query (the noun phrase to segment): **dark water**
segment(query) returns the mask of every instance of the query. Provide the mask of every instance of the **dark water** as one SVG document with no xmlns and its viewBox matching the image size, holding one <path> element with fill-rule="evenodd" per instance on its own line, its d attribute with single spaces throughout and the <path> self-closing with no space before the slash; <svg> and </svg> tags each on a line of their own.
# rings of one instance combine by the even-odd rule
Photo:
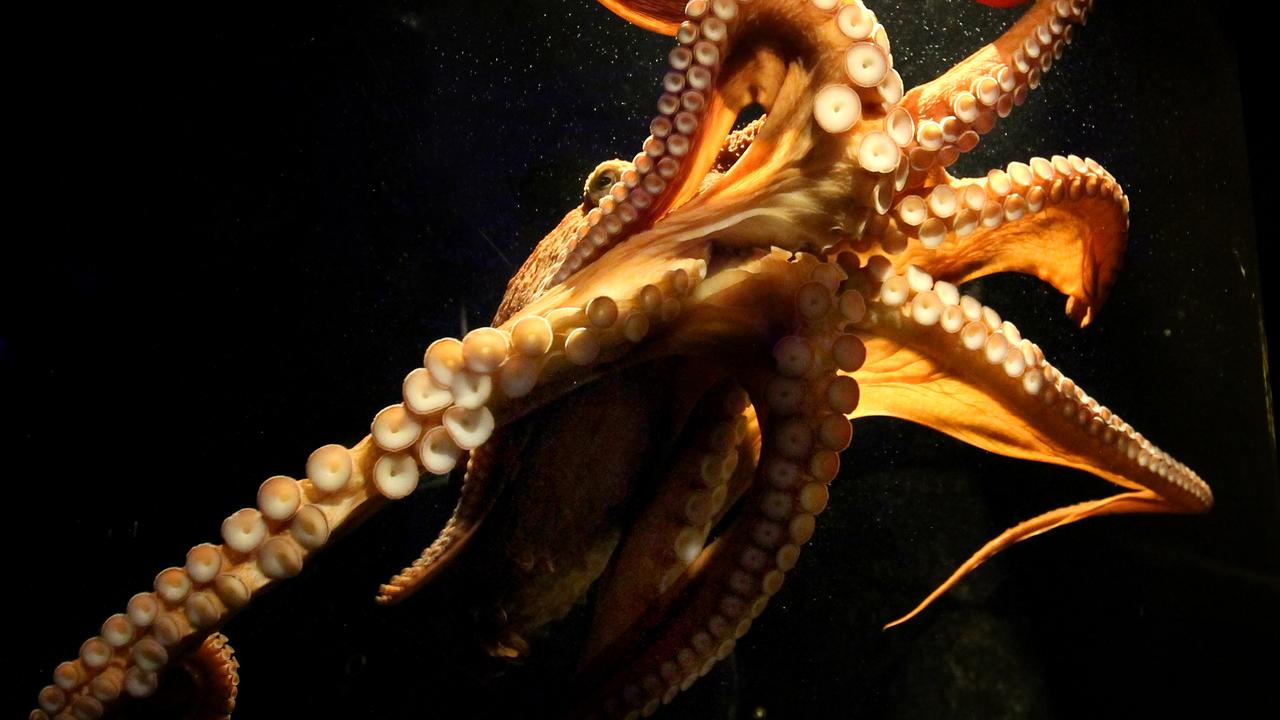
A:
<svg viewBox="0 0 1280 720">
<path fill-rule="evenodd" d="M 0 364 L 13 493 L 8 575 L 21 641 L 5 704 L 25 713 L 51 669 L 192 544 L 215 539 L 220 519 L 251 501 L 258 481 L 277 472 L 298 474 L 314 446 L 358 440 L 430 340 L 487 322 L 516 266 L 576 199 L 584 176 L 599 160 L 636 153 L 650 116 L 668 40 L 636 31 L 589 2 L 481 3 L 377 2 L 267 9 L 185 5 L 160 12 L 111 8 L 34 25 L 36 36 L 71 59 L 19 73 L 32 156 L 14 203 L 37 222 L 9 232 L 0 320 Z M 1134 207 L 1125 271 L 1095 326 L 1074 331 L 1052 289 L 1025 278 L 995 277 L 974 288 L 1088 391 L 1201 474 L 1218 495 L 1214 513 L 1195 517 L 1124 517 L 1090 521 L 1028 542 L 990 562 L 921 618 L 887 634 L 878 627 L 910 608 L 987 538 L 1043 510 L 1109 492 L 1105 484 L 1075 472 L 1005 460 L 897 421 L 860 422 L 818 533 L 785 587 L 735 653 L 662 717 L 1095 718 L 1209 708 L 1220 716 L 1250 700 L 1277 705 L 1256 652 L 1275 666 L 1280 637 L 1280 493 L 1263 376 L 1258 265 L 1237 71 L 1238 17 L 1209 2 L 1156 3 L 1104 2 L 1041 89 L 959 166 L 963 173 L 1061 151 L 1096 157 L 1123 183 Z M 468 637 L 467 612 L 437 593 L 388 610 L 371 603 L 377 584 L 415 556 L 447 517 L 453 497 L 441 487 L 390 508 L 226 629 L 244 664 L 239 718 L 469 716 L 537 706 L 565 679 L 582 624 L 571 622 L 543 642 L 530 665 L 508 669 L 481 659 Z M 908 86 L 933 76 L 997 33 L 1015 15 L 963 1 L 875 2 Z"/>
</svg>

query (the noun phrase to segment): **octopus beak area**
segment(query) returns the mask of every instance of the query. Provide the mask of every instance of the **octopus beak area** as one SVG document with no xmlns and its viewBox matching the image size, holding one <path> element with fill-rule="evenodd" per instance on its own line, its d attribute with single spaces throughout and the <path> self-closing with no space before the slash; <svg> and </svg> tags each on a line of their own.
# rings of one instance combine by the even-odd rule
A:
<svg viewBox="0 0 1280 720">
<path fill-rule="evenodd" d="M 914 610 L 890 626 L 909 620 L 989 557 L 1023 539 L 1088 517 L 1127 513 L 1191 513 L 1208 511 L 1214 500 L 1210 489 L 1196 473 L 1151 443 L 1115 413 L 1097 402 L 1045 358 L 1044 353 L 994 310 L 912 265 L 899 275 L 885 258 L 874 258 L 861 268 L 849 254 L 841 262 L 851 271 L 851 281 L 870 301 L 856 331 L 867 347 L 867 362 L 854 373 L 862 396 L 852 417 L 887 416 L 912 420 L 994 453 L 1085 470 L 1124 489 L 1119 494 L 1050 511 L 1009 529 L 980 549 Z"/>
</svg>

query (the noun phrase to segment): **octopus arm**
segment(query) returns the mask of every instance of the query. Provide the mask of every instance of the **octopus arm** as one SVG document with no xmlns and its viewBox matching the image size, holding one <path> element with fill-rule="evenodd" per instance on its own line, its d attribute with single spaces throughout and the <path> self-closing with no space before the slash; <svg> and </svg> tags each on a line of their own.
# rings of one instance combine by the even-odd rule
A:
<svg viewBox="0 0 1280 720">
<path fill-rule="evenodd" d="M 1007 269 L 1041 276 L 1068 295 L 1068 313 L 1085 325 L 1110 286 L 1124 242 L 1126 199 L 1104 170 L 1079 158 L 1031 161 L 977 180 L 957 180 L 943 171 L 1026 98 L 1086 16 L 1086 0 L 1041 0 L 1001 38 L 904 98 L 885 30 L 861 3 L 622 0 L 600 2 L 639 27 L 676 36 L 650 136 L 632 162 L 612 161 L 607 189 L 589 178 L 582 207 L 572 209 L 513 278 L 493 326 L 434 342 L 403 383 L 401 396 L 373 418 L 369 435 L 353 447 L 326 444 L 310 456 L 303 479 L 275 475 L 261 485 L 255 504 L 227 517 L 218 543 L 196 545 L 183 566 L 166 569 L 55 672 L 32 717 L 97 717 L 122 697 L 155 695 L 162 674 L 186 661 L 208 688 L 214 717 L 232 709 L 238 667 L 216 630 L 261 591 L 300 572 L 306 559 L 389 501 L 410 496 L 423 474 L 445 474 L 470 461 L 455 517 L 421 558 L 382 588 L 384 602 L 406 597 L 461 554 L 498 559 L 463 576 L 494 615 L 493 654 L 520 658 L 537 630 L 568 612 L 603 577 L 573 715 L 649 715 L 724 659 L 783 583 L 825 506 L 856 416 L 889 415 L 923 423 L 993 452 L 1086 470 L 1124 488 L 1116 496 L 1051 511 L 1008 530 L 963 564 L 916 612 L 994 553 L 1026 537 L 1090 516 L 1126 512 L 1197 512 L 1209 508 L 1213 496 L 1199 477 L 1080 390 L 995 311 L 959 293 L 955 282 Z M 738 114 L 751 103 L 765 108 L 769 121 L 732 133 Z M 867 254 L 875 241 L 895 259 Z"/>
<path fill-rule="evenodd" d="M 1011 163 L 1006 170 L 994 170 L 982 178 L 958 179 L 941 170 L 938 184 L 906 195 L 897 204 L 895 222 L 908 238 L 906 250 L 892 259 L 899 272 L 914 264 L 938 279 L 956 284 L 994 273 L 1010 271 L 1038 276 L 1067 296 L 1066 313 L 1082 327 L 1091 322 L 1118 276 L 1126 243 L 1128 198 L 1113 177 L 1096 162 L 1073 155 Z"/>
<path fill-rule="evenodd" d="M 199 695 L 192 717 L 201 720 L 230 720 L 238 692 L 238 662 L 226 636 L 220 633 L 215 633 L 205 638 L 199 648 L 183 664 L 184 669 L 195 680 Z"/>
<path fill-rule="evenodd" d="M 739 464 L 730 478 L 721 457 L 711 462 L 732 495 L 742 494 L 734 509 L 714 524 L 710 544 L 694 556 L 701 537 L 691 538 L 688 567 L 671 579 L 631 622 L 596 623 L 595 651 L 579 673 L 577 703 L 569 716 L 622 716 L 634 711 L 651 712 L 708 672 L 715 662 L 726 657 L 781 586 L 786 573 L 793 568 L 829 498 L 828 486 L 839 468 L 838 453 L 849 445 L 852 430 L 845 415 L 856 403 L 856 383 L 836 375 L 837 368 L 852 370 L 861 358 L 860 341 L 841 330 L 848 323 L 838 291 L 844 273 L 811 257 L 773 251 L 698 287 L 695 305 L 673 333 L 672 346 L 695 356 L 703 344 L 736 350 L 732 379 L 745 390 L 760 430 L 757 442 L 748 422 L 738 444 Z M 677 463 L 675 474 L 687 483 L 696 455 L 729 442 L 713 429 L 709 435 L 694 437 L 695 444 Z M 760 337 L 779 337 L 770 354 L 757 351 Z M 702 412 L 730 419 L 713 399 Z M 730 392 L 728 409 L 738 412 L 744 400 Z M 644 551 L 623 549 L 621 562 Z M 747 465 L 741 458 L 754 456 L 759 442 L 758 461 Z M 636 616 L 634 612 L 613 614 L 613 618 Z M 606 583 L 604 595 L 612 595 L 613 587 Z M 600 632 L 616 638 L 606 643 Z"/>
<path fill-rule="evenodd" d="M 469 544 L 501 493 L 505 476 L 499 473 L 495 479 L 487 470 L 495 454 L 494 443 L 487 443 L 472 452 L 458 502 L 451 517 L 436 539 L 423 551 L 420 557 L 381 586 L 376 599 L 381 604 L 394 604 L 402 601 L 427 584 L 451 564 Z"/>
<path fill-rule="evenodd" d="M 1191 470 L 1149 442 L 1114 413 L 1089 396 L 1047 361 L 1037 345 L 1021 337 L 1016 327 L 970 297 L 961 297 L 955 287 L 913 268 L 904 276 L 889 272 L 883 281 L 876 281 L 868 270 L 860 271 L 863 282 L 879 285 L 857 330 L 867 349 L 867 361 L 855 374 L 862 396 L 851 417 L 890 416 L 919 423 L 981 448 L 1007 456 L 1065 466 L 1089 472 L 1126 490 L 1117 496 L 1052 511 L 1010 529 L 980 550 L 907 617 L 914 615 L 986 559 L 1010 545 L 1044 531 L 1096 515 L 1136 512 L 1203 512 L 1213 504 L 1209 488 Z"/>
<path fill-rule="evenodd" d="M 681 0 L 599 0 L 600 4 L 638 27 L 668 36 L 674 36 L 680 23 L 685 20 L 685 3 Z"/>
<path fill-rule="evenodd" d="M 168 568 L 157 575 L 152 591 L 137 593 L 122 612 L 107 619 L 100 635 L 85 641 L 78 657 L 58 665 L 53 683 L 40 692 L 38 718 L 74 708 L 93 718 L 126 697 L 145 698 L 156 694 L 163 673 L 198 651 L 206 639 L 261 592 L 301 572 L 304 563 L 338 534 L 351 530 L 388 502 L 411 495 L 424 473 L 445 474 L 503 427 L 567 394 L 635 353 L 637 342 L 663 334 L 706 271 L 705 260 L 672 258 L 650 258 L 651 272 L 591 277 L 543 296 L 497 328 L 478 328 L 462 339 L 445 338 L 428 347 L 423 366 L 409 373 L 402 386 L 402 401 L 384 408 L 372 421 L 370 434 L 353 446 L 324 445 L 307 458 L 305 479 L 275 476 L 262 483 L 255 506 L 234 512 L 222 523 L 221 544 L 205 543 L 192 547 L 183 566 Z M 477 512 L 469 497 L 446 533 L 452 535 L 479 520 L 500 486 L 484 484 L 484 472 L 476 475 Z M 197 667 L 215 667 L 198 660 Z"/>
<path fill-rule="evenodd" d="M 863 339 L 868 349 L 868 363 L 856 375 L 863 396 L 854 417 L 886 416 L 909 420 L 938 430 L 977 447 L 1014 458 L 1050 463 L 1083 470 L 1126 488 L 1142 489 L 1147 469 L 1134 463 L 1114 445 L 1108 445 L 1091 426 L 1096 415 L 1076 399 L 1064 397 L 1060 386 L 1043 379 L 1043 369 L 1031 379 L 1009 377 L 1003 362 L 989 363 L 987 348 L 1008 348 L 1009 355 L 1022 355 L 1022 349 L 1000 338 L 971 351 L 957 337 L 938 338 L 906 337 L 869 334 Z M 977 322 L 971 325 L 970 336 L 983 334 Z M 1078 422 L 1082 409 L 1087 419 L 1083 426 Z M 996 329 L 990 337 L 1004 338 L 1003 333 Z M 1042 383 L 1036 394 L 1027 391 L 1038 383 Z M 945 330 L 927 334 L 940 336 Z M 1113 435 L 1118 435 L 1116 426 L 1111 427 Z"/>
<path fill-rule="evenodd" d="M 966 126 L 954 145 L 963 153 L 976 145 L 979 135 L 991 131 L 1000 119 L 1008 116 L 1014 107 L 1023 104 L 1030 90 L 1038 87 L 1043 76 L 1073 39 L 1076 25 L 1087 21 L 1088 6 L 1059 0 L 1038 0 L 1004 33 L 937 78 L 912 89 L 903 97 L 902 106 L 915 118 L 917 135 L 923 147 L 930 144 L 930 136 L 943 136 L 947 124 L 958 120 Z"/>
<path fill-rule="evenodd" d="M 756 416 L 743 391 L 731 380 L 705 394 L 687 426 L 680 448 L 638 512 L 604 582 L 604 588 L 594 613 L 592 633 L 583 652 L 583 662 L 589 662 L 596 653 L 616 640 L 674 585 L 680 576 L 700 555 L 714 526 L 748 487 L 759 452 L 759 428 Z"/>
<path fill-rule="evenodd" d="M 1014 526 L 987 543 L 960 566 L 909 613 L 885 625 L 885 629 L 905 623 L 923 611 L 939 597 L 955 586 L 968 574 L 988 559 L 1004 549 L 1022 540 L 1086 518 L 1114 514 L 1153 513 L 1167 513 L 1171 511 L 1166 501 L 1148 490 L 1142 490 L 1117 494 L 1103 499 L 1079 503 L 1050 511 Z"/>
</svg>

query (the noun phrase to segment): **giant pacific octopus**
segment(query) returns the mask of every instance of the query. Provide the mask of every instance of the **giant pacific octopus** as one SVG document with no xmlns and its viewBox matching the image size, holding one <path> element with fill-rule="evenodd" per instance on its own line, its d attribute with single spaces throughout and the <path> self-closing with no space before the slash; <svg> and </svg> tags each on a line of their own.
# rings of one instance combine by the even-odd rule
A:
<svg viewBox="0 0 1280 720">
<path fill-rule="evenodd" d="M 1047 512 L 1007 530 L 978 551 L 904 619 L 915 615 L 986 559 L 1022 539 L 1088 517 L 1112 514 L 1203 512 L 1213 503 L 1207 484 L 1075 384 L 1011 323 L 957 287 L 996 272 L 1030 273 L 1066 295 L 1066 313 L 1082 327 L 1094 319 L 1116 277 L 1126 239 L 1128 200 L 1118 181 L 1096 162 L 1071 155 L 1033 158 L 972 178 L 954 177 L 946 169 L 1027 99 L 1085 21 L 1090 0 L 1037 0 L 1006 33 L 939 77 L 907 90 L 894 66 L 888 32 L 860 0 L 600 0 L 631 24 L 675 38 L 649 134 L 633 159 L 604 162 L 587 177 L 582 197 L 515 274 L 490 326 L 433 342 L 362 441 L 321 446 L 305 461 L 305 479 L 274 475 L 259 487 L 256 504 L 228 516 L 219 543 L 196 544 L 182 566 L 166 569 L 54 672 L 30 717 L 93 717 L 152 695 L 172 667 L 186 668 L 197 680 L 203 711 L 224 716 L 234 707 L 238 664 L 219 628 L 259 593 L 296 573 L 330 538 L 417 489 L 421 476 L 466 469 L 454 515 L 423 554 L 380 587 L 379 603 L 400 603 L 452 567 L 468 568 L 467 602 L 491 620 L 487 650 L 513 660 L 537 651 L 531 640 L 592 592 L 591 622 L 567 715 L 616 717 L 652 713 L 727 657 L 783 584 L 825 507 L 856 417 L 906 418 L 995 453 L 1086 470 L 1120 487 L 1116 495 Z M 763 117 L 735 130 L 740 112 L 763 107 Z"/>
</svg>

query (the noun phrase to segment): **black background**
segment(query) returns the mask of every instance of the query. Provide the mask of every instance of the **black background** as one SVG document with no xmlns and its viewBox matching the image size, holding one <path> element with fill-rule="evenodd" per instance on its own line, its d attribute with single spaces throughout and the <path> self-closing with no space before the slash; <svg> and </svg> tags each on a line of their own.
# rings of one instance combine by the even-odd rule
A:
<svg viewBox="0 0 1280 720">
<path fill-rule="evenodd" d="M 584 175 L 600 160 L 634 154 L 644 136 L 669 40 L 633 29 L 592 3 L 404 2 L 100 7 L 16 18 L 11 29 L 30 45 L 10 85 L 12 217 L 1 258 L 0 385 L 12 522 L 6 524 L 6 579 L 19 651 L 5 706 L 26 713 L 51 669 L 192 544 L 216 539 L 218 523 L 272 473 L 298 474 L 314 446 L 357 440 L 432 339 L 486 323 L 516 266 L 577 198 Z M 1272 130 L 1259 105 L 1269 83 L 1264 20 L 1220 2 L 1104 2 L 1043 87 L 959 166 L 967 174 L 1036 154 L 1072 152 L 1097 158 L 1122 181 L 1134 204 L 1125 271 L 1093 328 L 1073 330 L 1054 291 L 1028 278 L 996 277 L 969 288 L 1012 320 L 1085 388 L 1213 485 L 1219 504 L 1209 516 L 1114 518 L 1087 522 L 1031 541 L 990 562 L 918 620 L 886 634 L 877 628 L 908 609 L 984 541 L 1025 517 L 1109 490 L 1079 473 L 995 458 L 929 431 L 886 420 L 860 422 L 818 533 L 785 587 L 733 656 L 670 709 L 666 717 L 1102 717 L 1206 710 L 1235 717 L 1252 701 L 1275 710 L 1274 671 L 1280 667 L 1280 506 L 1261 339 L 1256 223 L 1266 244 L 1277 211 L 1268 180 Z M 479 657 L 447 588 L 390 610 L 372 604 L 377 584 L 417 554 L 447 517 L 450 493 L 436 486 L 390 508 L 227 627 L 244 667 L 239 717 L 478 716 L 519 708 L 532 717 L 569 669 L 581 618 L 553 631 L 529 666 L 506 670 Z M 938 74 L 1017 17 L 964 0 L 875 3 L 908 86 Z"/>
</svg>

